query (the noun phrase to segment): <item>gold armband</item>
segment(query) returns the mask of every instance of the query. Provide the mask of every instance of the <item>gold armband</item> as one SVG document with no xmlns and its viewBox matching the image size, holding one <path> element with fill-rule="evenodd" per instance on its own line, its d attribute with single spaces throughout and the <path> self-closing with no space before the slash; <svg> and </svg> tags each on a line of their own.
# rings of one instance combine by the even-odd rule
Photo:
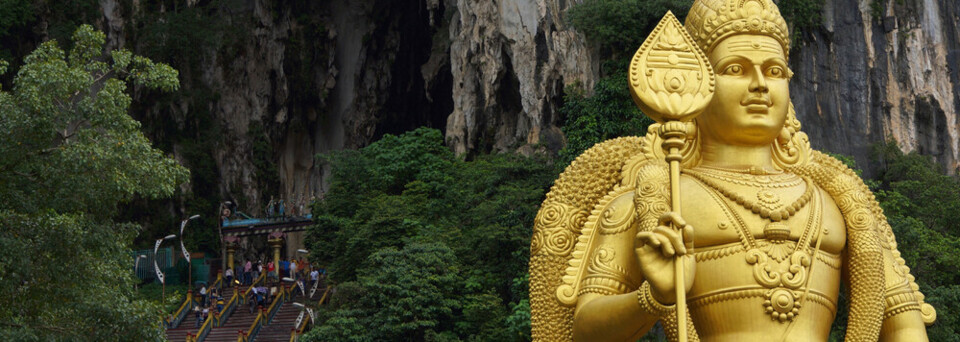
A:
<svg viewBox="0 0 960 342">
<path fill-rule="evenodd" d="M 885 295 L 885 303 L 884 320 L 902 313 L 915 310 L 920 311 L 920 305 L 913 291 L 908 286 L 907 288 L 894 292 L 895 293 Z"/>
<path fill-rule="evenodd" d="M 644 281 L 638 290 L 638 302 L 643 309 L 649 313 L 661 317 L 665 317 L 673 314 L 676 310 L 676 305 L 665 305 L 657 301 L 652 295 L 649 282 Z"/>
</svg>

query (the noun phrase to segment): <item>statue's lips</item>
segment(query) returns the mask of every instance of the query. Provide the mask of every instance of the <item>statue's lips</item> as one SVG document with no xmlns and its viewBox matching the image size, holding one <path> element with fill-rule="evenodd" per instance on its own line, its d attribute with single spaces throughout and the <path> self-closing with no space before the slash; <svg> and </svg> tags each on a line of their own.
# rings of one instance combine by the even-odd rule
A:
<svg viewBox="0 0 960 342">
<path fill-rule="evenodd" d="M 769 106 L 765 105 L 757 104 L 753 104 L 745 106 L 748 113 L 759 114 L 767 114 L 769 111 Z"/>
<path fill-rule="evenodd" d="M 770 101 L 764 98 L 760 97 L 755 97 L 742 101 L 741 103 L 746 109 L 748 113 L 763 114 L 767 114 L 771 105 Z"/>
</svg>

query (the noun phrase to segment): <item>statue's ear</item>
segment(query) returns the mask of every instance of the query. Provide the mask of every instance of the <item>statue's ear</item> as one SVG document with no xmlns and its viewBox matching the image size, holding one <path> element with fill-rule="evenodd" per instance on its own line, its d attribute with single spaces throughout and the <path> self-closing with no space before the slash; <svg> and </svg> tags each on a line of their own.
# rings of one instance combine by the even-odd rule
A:
<svg viewBox="0 0 960 342">
<path fill-rule="evenodd" d="M 794 106 L 791 100 L 788 109 L 788 113 L 780 136 L 773 143 L 772 149 L 773 153 L 773 160 L 775 164 L 784 169 L 803 165 L 808 161 L 811 154 L 809 139 L 806 134 L 801 131 L 801 126 L 800 122 L 797 118 Z"/>
</svg>

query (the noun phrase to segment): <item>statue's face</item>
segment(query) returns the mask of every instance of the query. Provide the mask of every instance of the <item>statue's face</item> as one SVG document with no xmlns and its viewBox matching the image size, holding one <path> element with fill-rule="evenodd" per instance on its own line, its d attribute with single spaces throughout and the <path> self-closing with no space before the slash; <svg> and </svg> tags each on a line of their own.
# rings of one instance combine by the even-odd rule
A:
<svg viewBox="0 0 960 342">
<path fill-rule="evenodd" d="M 779 134 L 785 122 L 789 105 L 789 71 L 783 51 L 775 39 L 767 36 L 746 34 L 731 36 L 718 43 L 708 57 L 717 75 L 715 92 L 711 104 L 698 119 L 700 129 L 703 133 L 720 142 L 734 145 L 751 146 L 770 144 Z"/>
</svg>

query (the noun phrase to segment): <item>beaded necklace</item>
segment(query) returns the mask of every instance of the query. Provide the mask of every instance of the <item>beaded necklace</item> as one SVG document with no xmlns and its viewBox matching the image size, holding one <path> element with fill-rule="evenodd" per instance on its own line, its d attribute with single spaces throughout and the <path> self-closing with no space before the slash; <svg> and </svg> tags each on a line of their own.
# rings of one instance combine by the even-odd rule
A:
<svg viewBox="0 0 960 342">
<path fill-rule="evenodd" d="M 774 176 L 760 175 L 761 176 L 751 175 L 749 176 L 742 173 L 716 169 L 712 170 L 704 169 L 699 170 L 687 169 L 683 173 L 696 173 L 702 176 L 706 176 L 730 183 L 758 188 L 789 188 L 800 184 L 804 181 L 801 177 L 791 174 L 782 174 Z"/>
<path fill-rule="evenodd" d="M 813 187 L 810 179 L 803 177 L 806 187 L 803 194 L 791 204 L 779 207 L 779 209 L 771 209 L 769 201 L 764 201 L 763 193 L 761 193 L 761 202 L 768 202 L 766 203 L 760 203 L 749 200 L 738 193 L 725 188 L 715 180 L 706 177 L 702 174 L 698 172 L 689 172 L 689 170 L 684 172 L 699 180 L 706 185 L 720 193 L 732 201 L 765 219 L 769 219 L 773 222 L 779 222 L 788 219 L 805 206 L 813 196 Z"/>
</svg>

